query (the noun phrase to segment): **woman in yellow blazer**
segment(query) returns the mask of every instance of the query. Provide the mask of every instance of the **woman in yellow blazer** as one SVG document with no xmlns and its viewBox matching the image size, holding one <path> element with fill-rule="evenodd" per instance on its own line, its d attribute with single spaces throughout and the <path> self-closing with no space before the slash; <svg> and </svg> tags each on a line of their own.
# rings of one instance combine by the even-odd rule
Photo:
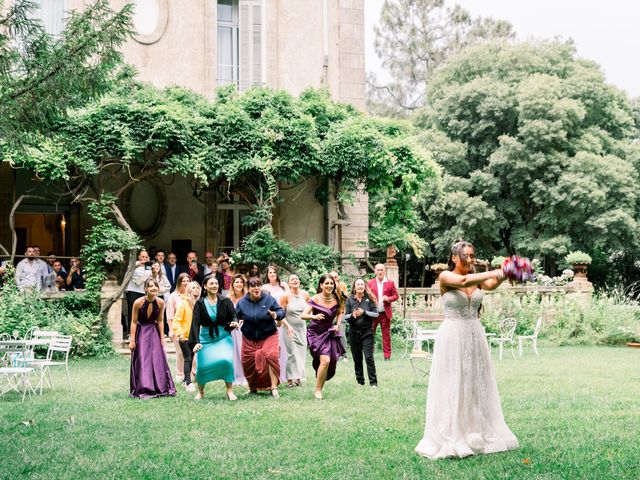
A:
<svg viewBox="0 0 640 480">
<path fill-rule="evenodd" d="M 196 282 L 191 282 L 187 287 L 184 295 L 173 318 L 173 334 L 179 345 L 184 358 L 184 383 L 185 387 L 188 392 L 195 392 L 195 386 L 191 381 L 191 375 L 193 352 L 189 345 L 189 336 L 191 327 L 193 312 L 193 307 L 196 301 L 200 296 L 201 290 L 200 285 Z"/>
</svg>

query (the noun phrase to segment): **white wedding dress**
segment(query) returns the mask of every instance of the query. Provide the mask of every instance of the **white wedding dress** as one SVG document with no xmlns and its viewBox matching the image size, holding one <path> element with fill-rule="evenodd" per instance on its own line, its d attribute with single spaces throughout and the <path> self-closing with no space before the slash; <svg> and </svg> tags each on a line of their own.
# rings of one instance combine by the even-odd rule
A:
<svg viewBox="0 0 640 480">
<path fill-rule="evenodd" d="M 417 453 L 432 459 L 451 457 L 462 457 L 482 453 L 492 453 L 518 448 L 518 441 L 505 423 L 498 393 L 497 385 L 485 333 L 477 314 L 484 294 L 478 287 L 469 297 L 463 290 L 451 290 L 442 295 L 441 301 L 444 309 L 444 321 L 437 331 L 427 393 L 425 435 L 415 449 Z"/>
</svg>

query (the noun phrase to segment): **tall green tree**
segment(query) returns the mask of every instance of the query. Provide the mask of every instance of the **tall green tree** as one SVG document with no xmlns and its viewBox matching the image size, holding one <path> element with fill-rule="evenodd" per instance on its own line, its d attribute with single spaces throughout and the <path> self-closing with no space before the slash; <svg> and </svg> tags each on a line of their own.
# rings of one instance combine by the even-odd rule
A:
<svg viewBox="0 0 640 480">
<path fill-rule="evenodd" d="M 473 18 L 468 11 L 459 6 L 451 8 L 445 6 L 445 0 L 386 0 L 382 7 L 379 25 L 375 27 L 375 47 L 377 55 L 382 59 L 382 64 L 390 73 L 392 80 L 387 84 L 382 84 L 372 75 L 369 80 L 368 91 L 368 103 L 369 111 L 387 115 L 404 115 L 424 105 L 427 86 L 432 73 L 452 55 L 470 45 L 489 39 L 507 39 L 515 37 L 511 25 L 505 21 L 479 17 Z"/>
<path fill-rule="evenodd" d="M 119 47 L 131 33 L 131 4 L 127 4 L 120 11 L 114 11 L 107 0 L 96 0 L 88 4 L 80 11 L 68 11 L 64 29 L 59 36 L 49 35 L 33 13 L 38 3 L 31 0 L 13 0 L 5 7 L 5 0 L 0 0 L 0 148 L 5 150 L 22 146 L 29 136 L 39 132 L 46 134 L 69 109 L 81 106 L 109 89 L 122 57 Z"/>
<path fill-rule="evenodd" d="M 442 193 L 426 192 L 423 199 L 424 218 L 429 227 L 425 232 L 437 252 L 444 254 L 453 240 L 463 237 L 475 241 L 486 255 L 515 252 L 544 258 L 549 272 L 555 268 L 557 260 L 573 249 L 610 251 L 638 249 L 638 223 L 640 150 L 635 140 L 636 130 L 629 100 L 623 92 L 607 84 L 600 68 L 592 62 L 578 58 L 571 44 L 553 42 L 508 44 L 496 43 L 477 46 L 460 53 L 435 74 L 430 85 L 429 106 L 420 113 L 417 124 L 424 129 L 420 139 L 432 152 L 444 171 Z"/>
</svg>

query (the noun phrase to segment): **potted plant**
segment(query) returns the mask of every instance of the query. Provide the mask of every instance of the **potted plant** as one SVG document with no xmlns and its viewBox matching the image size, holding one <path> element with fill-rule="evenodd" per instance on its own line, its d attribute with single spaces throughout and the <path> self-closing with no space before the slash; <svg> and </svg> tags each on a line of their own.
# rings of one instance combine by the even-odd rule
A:
<svg viewBox="0 0 640 480">
<path fill-rule="evenodd" d="M 572 265 L 575 279 L 586 279 L 587 267 L 592 261 L 592 258 L 588 254 L 578 250 L 569 253 L 565 258 L 566 262 Z"/>
<path fill-rule="evenodd" d="M 636 327 L 627 327 L 619 326 L 618 328 L 623 334 L 625 338 L 626 342 L 625 342 L 628 347 L 635 348 L 640 348 L 640 326 Z"/>
</svg>

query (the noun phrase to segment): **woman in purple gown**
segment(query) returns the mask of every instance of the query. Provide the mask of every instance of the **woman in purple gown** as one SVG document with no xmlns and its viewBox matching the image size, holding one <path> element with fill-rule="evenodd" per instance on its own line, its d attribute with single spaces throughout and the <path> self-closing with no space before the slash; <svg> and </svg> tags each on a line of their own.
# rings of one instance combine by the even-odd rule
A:
<svg viewBox="0 0 640 480">
<path fill-rule="evenodd" d="M 312 297 L 300 318 L 311 321 L 307 330 L 307 341 L 313 360 L 312 365 L 316 373 L 316 387 L 314 393 L 315 399 L 323 399 L 322 390 L 326 381 L 330 379 L 335 375 L 336 365 L 341 356 L 346 353 L 340 339 L 339 329 L 343 316 L 343 307 L 341 299 L 337 291 L 333 278 L 326 273 L 320 278 L 316 296 Z"/>
<path fill-rule="evenodd" d="M 161 396 L 174 396 L 176 392 L 164 350 L 161 342 L 163 329 L 163 317 L 164 301 L 156 297 L 160 287 L 154 279 L 150 278 L 144 282 L 145 296 L 138 299 L 133 303 L 131 330 L 131 340 L 129 345 L 131 352 L 130 387 L 130 396 L 138 398 L 149 398 Z"/>
</svg>

